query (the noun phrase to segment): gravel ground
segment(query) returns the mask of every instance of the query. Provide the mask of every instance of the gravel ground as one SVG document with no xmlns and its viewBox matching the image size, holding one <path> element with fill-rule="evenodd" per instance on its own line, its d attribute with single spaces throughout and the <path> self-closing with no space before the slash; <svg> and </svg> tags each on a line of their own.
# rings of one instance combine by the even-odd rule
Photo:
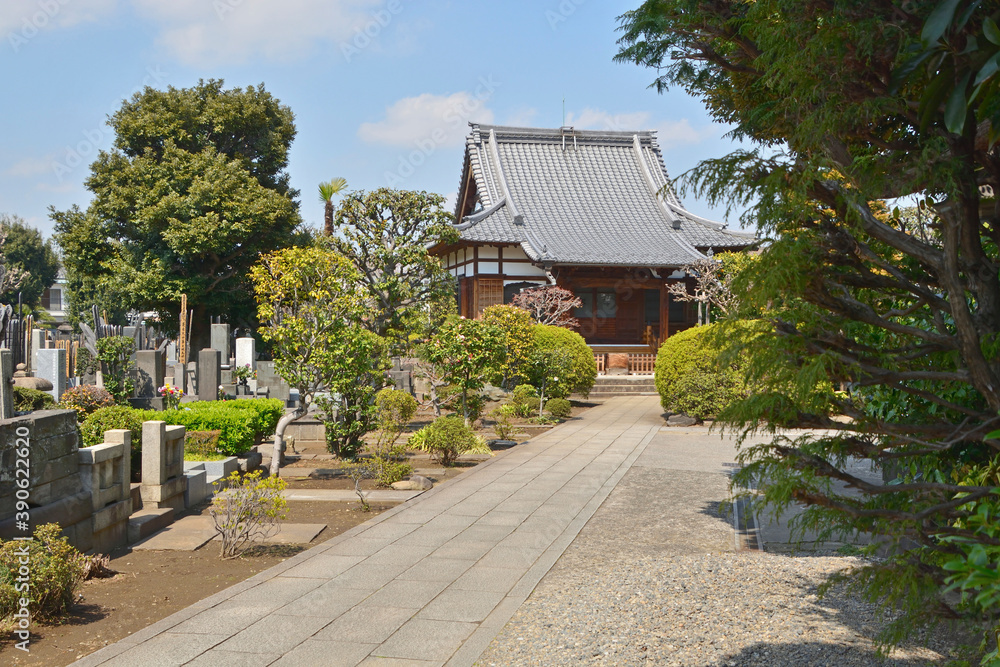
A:
<svg viewBox="0 0 1000 667">
<path fill-rule="evenodd" d="M 480 659 L 479 665 L 634 665 L 807 667 L 944 665 L 948 646 L 938 638 L 923 638 L 920 646 L 906 646 L 881 663 L 869 638 L 877 626 L 874 607 L 835 590 L 819 601 L 814 593 L 827 574 L 859 563 L 854 557 L 798 556 L 735 551 L 732 527 L 718 512 L 718 501 L 727 497 L 727 478 L 721 474 L 634 467 Z"/>
</svg>

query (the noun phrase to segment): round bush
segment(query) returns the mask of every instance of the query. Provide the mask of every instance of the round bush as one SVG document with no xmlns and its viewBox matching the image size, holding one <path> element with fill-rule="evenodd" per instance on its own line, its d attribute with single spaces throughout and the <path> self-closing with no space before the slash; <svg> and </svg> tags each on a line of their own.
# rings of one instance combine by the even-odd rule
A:
<svg viewBox="0 0 1000 667">
<path fill-rule="evenodd" d="M 13 390 L 14 407 L 17 412 L 30 412 L 39 410 L 52 409 L 57 407 L 56 403 L 52 396 L 46 392 L 14 385 Z"/>
<path fill-rule="evenodd" d="M 111 406 L 98 409 L 86 418 L 80 427 L 81 434 L 84 446 L 88 447 L 103 443 L 104 433 L 109 430 L 118 429 L 126 429 L 132 431 L 132 445 L 133 451 L 139 451 L 141 447 L 141 439 L 142 423 L 145 417 L 145 411 L 136 409 L 126 406 Z"/>
<path fill-rule="evenodd" d="M 553 417 L 560 419 L 565 419 L 570 416 L 572 408 L 570 401 L 563 398 L 552 398 L 545 402 L 545 410 Z"/>
<path fill-rule="evenodd" d="M 511 392 L 508 403 L 514 415 L 521 417 L 529 417 L 537 411 L 539 406 L 539 399 L 537 391 L 535 387 L 529 384 L 520 384 Z"/>
<path fill-rule="evenodd" d="M 463 453 L 483 450 L 484 442 L 476 436 L 471 428 L 466 426 L 462 417 L 454 415 L 440 417 L 416 433 L 408 442 L 408 446 L 430 452 L 443 465 L 450 465 Z"/>
<path fill-rule="evenodd" d="M 745 370 L 746 358 L 738 354 L 724 364 L 719 357 L 728 346 L 745 341 L 752 333 L 750 324 L 735 322 L 727 322 L 692 328 L 669 337 L 659 349 L 655 366 L 655 382 L 664 410 L 673 413 L 681 413 L 699 419 L 716 416 L 728 405 L 751 394 L 755 385 L 748 380 Z M 721 326 L 726 326 L 722 336 Z"/>
<path fill-rule="evenodd" d="M 571 361 L 569 372 L 555 379 L 549 378 L 550 382 L 546 386 L 546 394 L 555 397 L 564 398 L 573 393 L 588 395 L 596 380 L 597 370 L 593 352 L 580 334 L 561 327 L 539 324 L 534 327 L 534 342 L 536 352 L 562 350 L 568 354 Z M 537 378 L 533 378 L 532 384 L 541 385 Z"/>
<path fill-rule="evenodd" d="M 60 401 L 60 407 L 75 410 L 78 415 L 78 421 L 82 421 L 98 409 L 115 405 L 114 397 L 105 389 L 92 385 L 80 385 L 71 388 L 64 392 Z"/>
</svg>

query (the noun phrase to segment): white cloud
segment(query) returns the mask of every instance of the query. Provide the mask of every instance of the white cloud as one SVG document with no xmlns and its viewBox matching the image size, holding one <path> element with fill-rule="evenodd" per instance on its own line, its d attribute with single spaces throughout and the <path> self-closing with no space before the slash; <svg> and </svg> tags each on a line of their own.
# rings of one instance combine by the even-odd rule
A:
<svg viewBox="0 0 1000 667">
<path fill-rule="evenodd" d="M 37 176 L 42 174 L 53 173 L 55 160 L 55 155 L 52 155 L 36 158 L 32 157 L 24 158 L 3 171 L 3 175 L 7 176 L 24 178 Z"/>
<path fill-rule="evenodd" d="M 656 126 L 658 141 L 661 146 L 691 145 L 700 143 L 706 140 L 721 137 L 727 129 L 719 125 L 710 123 L 697 128 L 693 127 L 687 118 L 676 121 L 668 121 L 660 123 Z"/>
<path fill-rule="evenodd" d="M 365 142 L 401 147 L 410 147 L 417 143 L 431 141 L 436 146 L 460 146 L 467 133 L 467 123 L 471 121 L 488 124 L 493 122 L 494 113 L 485 106 L 497 85 L 491 78 L 483 78 L 474 93 L 460 92 L 449 95 L 436 95 L 425 93 L 415 97 L 404 98 L 387 107 L 385 118 L 381 121 L 364 123 L 359 127 L 358 136 Z"/>
<path fill-rule="evenodd" d="M 620 131 L 656 130 L 659 144 L 664 147 L 697 144 L 709 139 L 720 137 L 727 130 L 716 124 L 706 124 L 695 128 L 687 118 L 678 120 L 653 121 L 651 113 L 642 111 L 615 114 L 598 109 L 586 108 L 578 114 L 571 112 L 567 115 L 566 124 L 581 129 Z"/>
<path fill-rule="evenodd" d="M 29 40 L 41 31 L 53 28 L 65 28 L 84 22 L 96 21 L 116 9 L 117 0 L 4 0 L 0 5 L 0 35 L 6 36 L 11 45 L 16 48 L 20 44 L 20 40 Z"/>
<path fill-rule="evenodd" d="M 242 63 L 256 57 L 285 61 L 294 60 L 308 55 L 323 43 L 330 43 L 350 61 L 350 52 L 358 53 L 379 40 L 381 33 L 391 25 L 406 6 L 399 0 L 251 0 L 131 0 L 141 14 L 158 22 L 163 27 L 158 41 L 184 63 L 195 65 Z"/>
</svg>

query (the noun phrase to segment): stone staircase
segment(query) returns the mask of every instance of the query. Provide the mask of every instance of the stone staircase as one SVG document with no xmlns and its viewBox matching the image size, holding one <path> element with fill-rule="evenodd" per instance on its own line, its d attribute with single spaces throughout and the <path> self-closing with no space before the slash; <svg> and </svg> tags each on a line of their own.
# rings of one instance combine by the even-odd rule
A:
<svg viewBox="0 0 1000 667">
<path fill-rule="evenodd" d="M 599 375 L 589 395 L 590 399 L 600 399 L 618 396 L 641 395 L 656 395 L 654 376 L 650 375 Z"/>
</svg>

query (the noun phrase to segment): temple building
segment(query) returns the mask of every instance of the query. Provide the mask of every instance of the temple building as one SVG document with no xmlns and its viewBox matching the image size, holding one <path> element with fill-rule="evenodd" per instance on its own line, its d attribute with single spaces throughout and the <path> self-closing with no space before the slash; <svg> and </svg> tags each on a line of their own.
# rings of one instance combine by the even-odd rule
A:
<svg viewBox="0 0 1000 667">
<path fill-rule="evenodd" d="M 458 242 L 431 248 L 457 280 L 460 313 L 473 318 L 490 305 L 509 302 L 520 289 L 548 283 L 570 290 L 584 302 L 575 314 L 581 321 L 580 332 L 596 352 L 654 351 L 665 338 L 696 323 L 695 309 L 688 303 L 670 298 L 665 286 L 687 278 L 680 268 L 712 252 L 742 250 L 754 244 L 755 237 L 687 212 L 672 188 L 654 132 L 581 131 L 573 128 L 539 129 L 472 124 L 467 140 L 454 224 L 460 235 Z"/>
</svg>

